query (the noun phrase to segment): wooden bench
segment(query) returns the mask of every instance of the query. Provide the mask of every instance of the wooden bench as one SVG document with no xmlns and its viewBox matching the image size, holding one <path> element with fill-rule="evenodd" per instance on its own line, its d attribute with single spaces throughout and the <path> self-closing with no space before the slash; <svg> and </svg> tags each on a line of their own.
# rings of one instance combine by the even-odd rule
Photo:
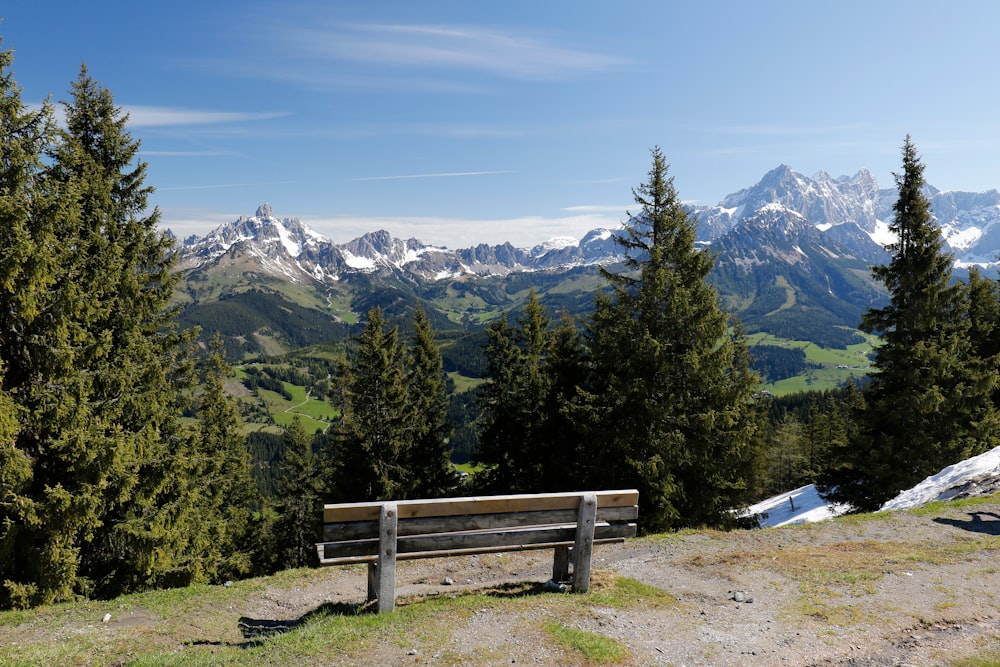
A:
<svg viewBox="0 0 1000 667">
<path fill-rule="evenodd" d="M 316 544 L 321 565 L 368 563 L 368 601 L 377 600 L 378 613 L 394 610 L 395 602 L 395 582 L 396 560 L 402 560 L 534 549 L 554 549 L 553 581 L 569 581 L 569 566 L 572 559 L 572 588 L 575 593 L 589 590 L 592 550 L 594 543 L 621 542 L 636 535 L 638 490 L 616 490 L 591 492 L 532 494 L 333 504 L 324 505 L 324 542 Z"/>
</svg>

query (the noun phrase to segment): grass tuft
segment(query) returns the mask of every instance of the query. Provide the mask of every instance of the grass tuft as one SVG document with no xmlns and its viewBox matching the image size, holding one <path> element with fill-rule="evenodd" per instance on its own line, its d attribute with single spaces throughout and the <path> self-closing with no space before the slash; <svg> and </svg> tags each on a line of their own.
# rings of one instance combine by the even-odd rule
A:
<svg viewBox="0 0 1000 667">
<path fill-rule="evenodd" d="M 588 631 L 567 626 L 561 623 L 551 621 L 544 624 L 543 629 L 552 636 L 558 644 L 581 655 L 587 663 L 597 665 L 619 663 L 627 659 L 630 655 L 628 649 L 621 643 L 609 637 Z"/>
</svg>

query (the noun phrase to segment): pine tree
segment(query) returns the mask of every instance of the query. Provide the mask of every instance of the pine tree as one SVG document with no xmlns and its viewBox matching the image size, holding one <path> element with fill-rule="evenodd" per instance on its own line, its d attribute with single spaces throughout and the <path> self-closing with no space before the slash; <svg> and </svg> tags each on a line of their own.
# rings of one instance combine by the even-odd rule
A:
<svg viewBox="0 0 1000 667">
<path fill-rule="evenodd" d="M 414 332 L 411 346 L 412 358 L 407 380 L 411 416 L 415 421 L 411 442 L 406 449 L 404 466 L 409 473 L 410 487 L 405 493 L 408 498 L 428 498 L 444 496 L 456 487 L 456 476 L 450 463 L 447 442 L 454 429 L 447 419 L 449 404 L 441 356 L 430 322 L 422 308 L 418 306 L 413 317 Z"/>
<path fill-rule="evenodd" d="M 725 525 L 730 510 L 744 501 L 747 470 L 758 442 L 761 418 L 754 396 L 758 379 L 751 370 L 745 341 L 738 327 L 731 332 L 729 319 L 707 279 L 714 258 L 695 247 L 695 222 L 677 196 L 662 152 L 655 147 L 648 180 L 633 191 L 641 212 L 631 217 L 619 242 L 626 254 L 625 273 L 604 273 L 612 289 L 599 295 L 585 335 L 594 368 L 579 418 L 589 425 L 587 457 L 594 459 L 600 487 L 637 487 L 640 491 L 640 512 L 645 530 L 659 530 L 685 525 Z"/>
<path fill-rule="evenodd" d="M 406 380 L 407 354 L 399 341 L 397 327 L 388 329 L 381 309 L 376 307 L 369 311 L 366 325 L 357 343 L 353 358 L 342 371 L 343 384 L 342 413 L 333 433 L 333 484 L 330 495 L 342 501 L 370 501 L 384 499 L 398 499 L 412 486 L 406 466 L 407 448 L 411 442 L 413 422 Z"/>
<path fill-rule="evenodd" d="M 972 266 L 969 270 L 969 282 L 965 293 L 970 326 L 969 334 L 976 357 L 992 364 L 1000 354 L 1000 285 L 995 281 L 984 278 L 976 268 Z"/>
<path fill-rule="evenodd" d="M 313 566 L 319 564 L 315 544 L 321 539 L 322 517 L 322 498 L 324 483 L 320 459 L 313 450 L 313 439 L 305 430 L 297 415 L 289 427 L 284 430 L 284 451 L 276 484 L 276 511 L 278 516 L 273 529 L 274 551 L 276 555 L 278 569 Z"/>
<path fill-rule="evenodd" d="M 25 587 L 27 582 L 16 583 L 11 579 L 17 573 L 19 552 L 17 548 L 21 539 L 22 527 L 31 516 L 30 512 L 25 512 L 32 475 L 32 460 L 16 446 L 19 425 L 17 405 L 11 396 L 0 389 L 0 581 L 4 582 L 0 593 L 0 608 L 29 606 L 32 591 Z"/>
<path fill-rule="evenodd" d="M 15 409 L 22 422 L 4 465 L 12 467 L 15 484 L 5 492 L 15 515 L 5 517 L 0 578 L 3 582 L 0 606 L 23 606 L 67 598 L 80 589 L 81 547 L 101 524 L 102 487 L 106 483 L 100 471 L 106 459 L 86 449 L 91 419 L 87 382 L 77 370 L 81 350 L 88 337 L 77 321 L 85 302 L 79 287 L 70 280 L 69 268 L 75 253 L 75 234 L 81 216 L 76 207 L 77 186 L 52 177 L 41 161 L 57 139 L 48 103 L 37 114 L 26 110 L 9 70 L 12 60 L 8 51 L 0 56 L 0 108 L 2 131 L 0 139 L 0 230 L 0 307 L 4 320 L 0 332 L 0 358 L 4 363 L 3 392 L 17 403 Z"/>
<path fill-rule="evenodd" d="M 474 461 L 484 467 L 477 475 L 477 484 L 487 493 L 532 493 L 562 490 L 575 484 L 568 481 L 575 476 L 569 468 L 575 464 L 576 432 L 563 404 L 571 400 L 578 378 L 578 337 L 571 323 L 565 320 L 555 329 L 533 289 L 516 327 L 509 326 L 506 313 L 487 329 L 490 341 L 485 350 L 488 369 L 487 379 L 480 391 L 480 443 Z"/>
<path fill-rule="evenodd" d="M 261 503 L 250 470 L 250 458 L 236 401 L 225 389 L 225 381 L 233 372 L 224 359 L 224 345 L 221 335 L 216 333 L 211 341 L 210 350 L 202 371 L 202 388 L 197 401 L 198 436 L 194 442 L 192 456 L 187 462 L 197 483 L 192 491 L 196 496 L 195 506 L 198 517 L 196 532 L 199 539 L 191 554 L 200 560 L 199 578 L 216 581 L 246 575 L 251 569 L 250 557 L 254 533 L 251 511 Z"/>
<path fill-rule="evenodd" d="M 0 608 L 27 606 L 39 599 L 51 598 L 68 591 L 69 585 L 57 583 L 55 590 L 39 591 L 38 553 L 27 547 L 36 538 L 39 511 L 31 492 L 37 450 L 25 446 L 19 425 L 22 398 L 18 395 L 30 378 L 30 359 L 24 346 L 26 329 L 46 307 L 54 269 L 59 258 L 45 249 L 54 247 L 50 225 L 43 224 L 44 192 L 42 154 L 50 143 L 53 130 L 51 105 L 47 104 L 38 111 L 30 111 L 22 100 L 11 71 L 13 56 L 11 51 L 0 51 L 0 314 L 0 362 L 3 373 L 0 388 L 0 588 Z"/>
<path fill-rule="evenodd" d="M 189 365 L 186 336 L 177 334 L 169 304 L 173 289 L 171 240 L 155 230 L 157 214 L 146 215 L 149 188 L 143 185 L 145 165 L 135 162 L 138 146 L 125 129 L 125 120 L 108 93 L 89 78 L 84 70 L 73 88 L 73 102 L 65 103 L 66 131 L 54 132 L 47 105 L 40 114 L 27 113 L 6 70 L 2 77 L 3 168 L 0 213 L 4 218 L 0 240 L 0 307 L 5 319 L 0 336 L 0 358 L 4 363 L 3 392 L 15 398 L 22 423 L 13 444 L 20 457 L 4 457 L 18 469 L 18 515 L 2 538 L 13 542 L 1 548 L 0 577 L 5 583 L 0 605 L 19 606 L 69 598 L 75 594 L 112 595 L 174 578 L 187 537 L 173 528 L 179 512 L 174 452 L 185 440 L 178 418 Z M 9 68 L 9 53 L 0 64 Z"/>
<path fill-rule="evenodd" d="M 895 176 L 899 194 L 891 229 L 897 240 L 888 247 L 893 256 L 888 264 L 874 267 L 873 275 L 887 287 L 891 299 L 886 307 L 868 309 L 860 323 L 863 331 L 881 336 L 883 343 L 876 350 L 872 380 L 864 393 L 865 405 L 858 434 L 822 482 L 831 499 L 850 503 L 856 510 L 871 511 L 900 492 L 946 466 L 992 447 L 996 439 L 997 415 L 991 397 L 997 385 L 997 370 L 979 358 L 972 344 L 964 286 L 951 280 L 952 257 L 943 251 L 943 241 L 933 221 L 929 201 L 924 193 L 923 165 L 908 135 L 902 148 L 903 172 Z"/>
<path fill-rule="evenodd" d="M 78 225 L 63 229 L 64 241 L 74 252 L 62 275 L 63 312 L 73 336 L 79 393 L 78 408 L 86 407 L 89 413 L 78 442 L 95 461 L 91 482 L 101 487 L 100 525 L 85 541 L 82 566 L 97 595 L 113 595 L 155 584 L 163 577 L 174 577 L 177 563 L 172 561 L 187 539 L 176 527 L 176 506 L 165 501 L 176 494 L 175 453 L 184 437 L 179 420 L 185 388 L 191 383 L 190 343 L 195 332 L 176 332 L 176 311 L 170 304 L 178 277 L 174 273 L 173 238 L 157 229 L 160 213 L 147 205 L 152 188 L 145 185 L 146 163 L 137 160 L 139 144 L 127 130 L 127 116 L 116 106 L 110 92 L 89 76 L 84 66 L 64 106 L 66 129 L 52 155 L 52 178 L 74 190 Z"/>
<path fill-rule="evenodd" d="M 580 489 L 585 480 L 593 478 L 589 460 L 582 448 L 582 431 L 575 420 L 573 407 L 578 403 L 580 388 L 586 381 L 588 367 L 582 336 L 576 320 L 564 310 L 556 324 L 547 331 L 546 355 L 540 368 L 546 384 L 541 412 L 546 417 L 538 430 L 539 448 L 535 455 L 540 461 L 541 476 L 537 489 L 541 492 L 566 491 Z"/>
</svg>

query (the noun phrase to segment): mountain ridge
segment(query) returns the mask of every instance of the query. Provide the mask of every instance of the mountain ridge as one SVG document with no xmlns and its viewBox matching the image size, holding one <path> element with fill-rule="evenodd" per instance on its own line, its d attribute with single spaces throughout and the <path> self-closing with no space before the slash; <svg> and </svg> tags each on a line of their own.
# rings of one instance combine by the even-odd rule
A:
<svg viewBox="0 0 1000 667">
<path fill-rule="evenodd" d="M 382 228 L 340 245 L 309 228 L 297 218 L 276 218 L 269 204 L 262 204 L 254 216 L 242 216 L 209 232 L 206 236 L 186 238 L 180 248 L 181 269 L 191 269 L 218 258 L 238 242 L 253 240 L 269 259 L 275 260 L 278 247 L 300 264 L 299 271 L 320 280 L 337 279 L 346 272 L 392 269 L 408 272 L 423 280 L 451 279 L 465 275 L 505 275 L 511 272 L 549 270 L 614 262 L 621 258 L 613 238 L 622 231 L 598 227 L 578 239 L 563 236 L 529 247 L 518 247 L 509 242 L 495 245 L 482 244 L 457 250 L 423 243 L 416 238 L 398 239 Z M 809 179 L 783 163 L 765 174 L 756 184 L 726 196 L 716 206 L 692 206 L 688 208 L 698 221 L 698 240 L 709 245 L 747 223 L 760 225 L 762 211 L 775 224 L 788 224 L 791 216 L 799 215 L 820 231 L 841 245 L 849 244 L 863 256 L 876 257 L 890 239 L 887 231 L 897 190 L 879 188 L 876 178 L 864 167 L 853 176 L 832 177 L 822 170 Z M 1000 194 L 996 189 L 979 193 L 956 191 L 942 192 L 929 185 L 926 190 L 948 251 L 954 253 L 957 266 L 977 266 L 989 270 L 997 268 L 1000 251 Z"/>
<path fill-rule="evenodd" d="M 534 288 L 550 312 L 583 315 L 593 306 L 593 292 L 603 285 L 598 267 L 614 268 L 624 259 L 615 238 L 623 229 L 594 228 L 578 240 L 562 237 L 530 247 L 485 243 L 455 250 L 397 237 L 381 228 L 342 244 L 333 242 L 295 218 L 277 218 L 268 204 L 262 204 L 253 216 L 241 216 L 201 237 L 191 236 L 180 245 L 178 267 L 184 275 L 177 300 L 192 307 L 191 323 L 207 326 L 220 318 L 207 316 L 214 301 L 245 293 L 277 294 L 320 317 L 347 324 L 361 320 L 369 308 L 378 304 L 391 317 L 405 318 L 418 302 L 442 325 L 472 331 L 521 306 L 530 288 Z M 697 221 L 697 242 L 715 255 L 715 267 L 709 277 L 718 290 L 723 306 L 738 316 L 748 333 L 765 332 L 785 338 L 841 347 L 854 333 L 864 311 L 887 298 L 884 289 L 871 275 L 871 266 L 886 262 L 896 190 L 879 188 L 875 177 L 863 168 L 853 176 L 832 177 L 822 171 L 808 178 L 785 164 L 766 173 L 756 184 L 727 196 L 716 206 L 689 206 Z M 928 185 L 926 191 L 957 270 L 974 265 L 995 272 L 1000 251 L 1000 193 L 942 192 Z M 244 332 L 243 340 L 282 329 L 274 322 L 262 332 Z"/>
</svg>

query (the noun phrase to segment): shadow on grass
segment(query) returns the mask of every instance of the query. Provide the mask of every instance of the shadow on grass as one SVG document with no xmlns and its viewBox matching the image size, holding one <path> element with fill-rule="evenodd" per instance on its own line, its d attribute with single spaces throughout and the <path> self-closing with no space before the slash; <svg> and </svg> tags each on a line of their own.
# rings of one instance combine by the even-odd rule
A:
<svg viewBox="0 0 1000 667">
<path fill-rule="evenodd" d="M 376 613 L 377 607 L 376 600 L 362 603 L 325 603 L 296 619 L 278 620 L 241 617 L 238 622 L 238 626 L 245 641 L 238 644 L 239 648 L 251 648 L 262 644 L 272 637 L 290 632 L 300 627 L 314 618 L 322 616 L 353 616 Z M 489 597 L 509 599 L 525 597 L 561 591 L 553 582 L 539 583 L 522 583 L 514 582 L 477 590 L 460 590 L 453 594 L 433 594 L 399 600 L 398 607 L 406 606 L 423 601 L 469 595 L 480 595 Z M 217 642 L 194 642 L 198 644 L 219 643 Z"/>
<path fill-rule="evenodd" d="M 962 520 L 939 517 L 933 519 L 933 521 L 942 524 L 948 525 L 968 531 L 994 536 L 1000 536 L 1000 515 L 992 512 L 969 512 L 970 520 Z M 990 517 L 990 520 L 983 520 L 983 517 Z"/>
<path fill-rule="evenodd" d="M 257 619 L 242 616 L 238 621 L 238 626 L 242 635 L 246 641 L 239 644 L 239 648 L 251 648 L 261 644 L 274 636 L 287 633 L 305 624 L 314 617 L 331 615 L 354 616 L 366 612 L 371 605 L 370 603 L 361 604 L 339 603 L 327 602 L 298 618 L 283 620 Z"/>
</svg>

